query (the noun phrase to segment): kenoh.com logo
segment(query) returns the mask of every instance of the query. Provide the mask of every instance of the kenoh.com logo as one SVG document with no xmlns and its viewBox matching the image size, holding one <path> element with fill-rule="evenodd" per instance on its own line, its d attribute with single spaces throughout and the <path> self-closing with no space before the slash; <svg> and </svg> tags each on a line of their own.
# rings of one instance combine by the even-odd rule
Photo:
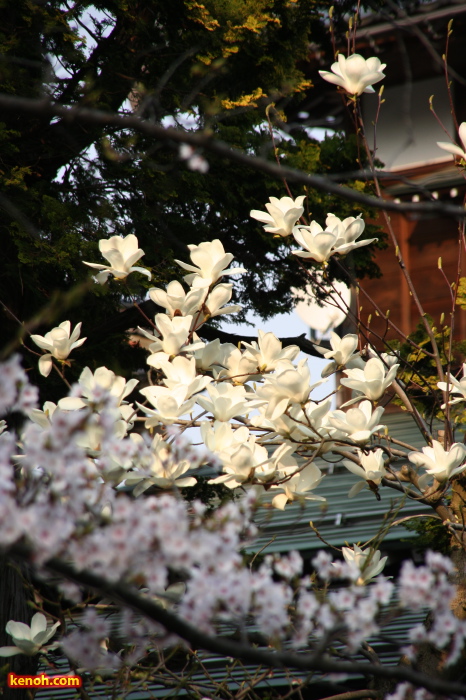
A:
<svg viewBox="0 0 466 700">
<path fill-rule="evenodd" d="M 60 675 L 50 676 L 43 674 L 33 676 L 23 675 L 19 675 L 12 672 L 8 673 L 7 682 L 9 688 L 23 687 L 46 688 L 78 688 L 82 686 L 82 681 L 81 677 L 72 675 Z"/>
</svg>

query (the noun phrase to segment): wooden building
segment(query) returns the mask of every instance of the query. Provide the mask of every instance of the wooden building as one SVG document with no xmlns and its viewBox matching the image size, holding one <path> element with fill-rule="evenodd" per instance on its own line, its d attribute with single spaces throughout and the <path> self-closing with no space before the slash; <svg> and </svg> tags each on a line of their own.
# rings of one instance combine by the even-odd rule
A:
<svg viewBox="0 0 466 700">
<path fill-rule="evenodd" d="M 462 2 L 423 2 L 409 15 L 400 11 L 396 19 L 370 17 L 363 21 L 358 34 L 358 50 L 365 55 L 377 55 L 387 64 L 383 103 L 375 129 L 372 124 L 376 117 L 377 97 L 363 94 L 362 105 L 366 128 L 376 136 L 376 157 L 384 163 L 383 191 L 385 197 L 401 202 L 435 200 L 462 205 L 466 196 L 466 182 L 464 170 L 455 163 L 453 156 L 437 146 L 437 141 L 459 141 L 455 124 L 466 120 L 466 54 L 463 47 L 466 34 L 466 4 Z M 452 308 L 451 284 L 456 282 L 458 274 L 466 275 L 464 260 L 459 260 L 462 247 L 459 243 L 462 227 L 458 221 L 447 217 L 407 216 L 392 212 L 390 219 L 405 264 L 424 310 L 438 326 L 442 312 L 448 325 Z M 384 312 L 389 309 L 391 321 L 405 334 L 412 332 L 420 320 L 420 315 L 390 243 L 389 248 L 378 253 L 376 258 L 383 275 L 382 280 L 365 280 L 362 286 Z M 396 331 L 375 315 L 374 310 L 364 298 L 360 297 L 363 321 L 372 313 L 371 328 L 378 334 L 393 338 L 397 336 Z M 456 339 L 466 339 L 466 313 L 457 306 L 454 333 Z M 450 73 L 446 79 L 443 56 L 447 50 Z M 384 218 L 380 216 L 378 222 L 387 230 Z M 447 37 L 449 26 L 452 30 L 447 47 Z M 437 266 L 440 257 L 443 270 Z"/>
</svg>

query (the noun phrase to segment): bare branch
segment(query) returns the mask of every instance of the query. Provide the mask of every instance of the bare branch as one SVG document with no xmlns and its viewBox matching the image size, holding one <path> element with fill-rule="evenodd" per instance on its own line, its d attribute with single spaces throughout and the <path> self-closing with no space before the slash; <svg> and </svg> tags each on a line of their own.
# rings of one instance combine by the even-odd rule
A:
<svg viewBox="0 0 466 700">
<path fill-rule="evenodd" d="M 109 126 L 125 129 L 131 129 L 160 140 L 178 144 L 187 143 L 195 147 L 204 149 L 221 157 L 257 171 L 263 172 L 277 178 L 319 189 L 336 195 L 348 200 L 386 211 L 393 211 L 415 216 L 419 214 L 435 216 L 439 214 L 462 220 L 466 217 L 466 211 L 461 207 L 440 201 L 399 203 L 366 195 L 352 189 L 338 185 L 321 175 L 310 175 L 295 169 L 277 164 L 257 156 L 250 155 L 223 142 L 215 139 L 212 133 L 208 131 L 189 132 L 171 127 L 165 127 L 143 120 L 137 116 L 125 116 L 77 106 L 69 108 L 53 103 L 47 99 L 34 99 L 14 97 L 0 93 L 0 108 L 11 111 L 17 111 L 44 117 L 60 117 L 62 124 L 82 123 L 104 127 Z"/>
<path fill-rule="evenodd" d="M 108 318 L 106 322 L 85 331 L 95 339 L 107 336 L 112 333 L 123 332 L 137 327 L 141 322 L 141 310 L 146 317 L 152 317 L 163 309 L 150 300 L 146 300 L 135 307 L 131 307 L 122 312 Z M 242 341 L 249 343 L 257 340 L 257 335 L 245 335 L 241 333 L 228 332 L 205 324 L 197 332 L 200 337 L 208 341 L 218 338 L 221 343 L 230 343 L 237 345 Z M 284 348 L 293 345 L 297 345 L 303 353 L 322 359 L 322 354 L 315 349 L 316 344 L 307 339 L 304 334 L 297 336 L 279 338 Z M 328 341 L 323 340 L 319 346 L 331 349 Z"/>
</svg>

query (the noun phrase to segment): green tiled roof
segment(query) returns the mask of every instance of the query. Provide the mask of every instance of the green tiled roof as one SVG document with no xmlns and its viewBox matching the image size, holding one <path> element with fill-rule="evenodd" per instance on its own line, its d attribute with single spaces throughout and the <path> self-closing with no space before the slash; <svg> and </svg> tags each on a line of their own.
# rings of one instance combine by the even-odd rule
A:
<svg viewBox="0 0 466 700">
<path fill-rule="evenodd" d="M 229 691 L 236 692 L 243 686 L 246 680 L 262 673 L 267 670 L 250 664 L 236 663 L 233 659 L 206 653 L 200 651 L 197 656 L 205 671 L 194 663 L 186 664 L 184 670 L 178 670 L 176 674 L 182 685 L 183 679 L 191 685 L 196 685 L 208 697 L 218 697 L 215 685 L 226 681 Z M 391 620 L 383 628 L 383 639 L 371 638 L 368 643 L 384 665 L 397 665 L 400 655 L 400 646 L 408 644 L 408 630 L 416 625 L 421 623 L 425 616 L 423 612 L 407 612 L 402 617 Z M 188 692 L 183 688 L 171 688 L 156 680 L 147 682 L 146 689 L 140 685 L 131 690 L 121 688 L 115 697 L 123 697 L 127 700 L 149 700 L 153 698 L 184 697 Z M 262 691 L 274 688 L 287 688 L 292 680 L 299 681 L 307 675 L 297 671 L 286 671 L 279 669 L 270 669 L 266 677 L 256 687 Z M 83 681 L 87 696 L 92 699 L 105 698 L 109 700 L 114 697 L 111 689 L 100 683 L 91 686 L 88 675 L 83 673 Z M 53 689 L 53 700 L 74 700 L 82 696 L 75 689 Z M 318 693 L 320 689 L 328 682 L 325 675 L 317 672 L 312 675 L 310 687 L 316 687 L 316 697 L 325 697 L 329 692 Z M 35 700 L 50 700 L 51 692 L 47 689 L 40 689 L 35 696 Z M 56 673 L 67 673 L 69 668 L 64 659 L 58 659 Z M 342 690 L 360 682 L 361 676 L 355 676 L 344 683 Z M 119 615 L 113 617 L 113 628 L 117 631 Z M 52 675 L 50 669 L 43 667 L 39 671 Z M 227 634 L 230 630 L 224 626 L 221 634 Z M 364 657 L 356 655 L 355 660 L 365 661 Z M 342 646 L 336 643 L 336 647 Z M 169 683 L 171 678 L 167 676 Z"/>
<path fill-rule="evenodd" d="M 348 499 L 348 491 L 358 479 L 343 467 L 336 467 L 333 473 L 328 473 L 315 493 L 327 498 L 327 504 L 324 510 L 319 502 L 306 502 L 304 509 L 298 504 L 289 504 L 283 512 L 271 507 L 259 511 L 257 519 L 260 530 L 259 538 L 250 549 L 255 552 L 264 547 L 266 553 L 285 552 L 294 549 L 311 552 L 325 546 L 308 524 L 311 519 L 327 543 L 340 547 L 345 543 L 365 542 L 378 533 L 386 514 L 394 513 L 402 501 L 402 495 L 386 486 L 380 489 L 381 501 L 377 500 L 374 494 L 368 490 L 364 490 L 354 499 Z M 236 665 L 231 660 L 209 654 L 200 653 L 199 657 L 211 678 L 211 682 L 201 670 L 190 675 L 190 681 L 198 683 L 206 695 L 215 695 L 215 683 L 224 680 L 228 669 L 228 688 L 236 692 L 245 680 L 246 674 L 254 675 L 257 667 Z M 407 629 L 422 621 L 423 613 L 407 613 L 402 618 L 394 620 L 384 627 L 384 640 L 369 640 L 371 646 L 378 655 L 383 664 L 397 664 L 399 656 L 399 645 L 407 642 Z M 419 449 L 426 443 L 410 415 L 403 413 L 383 416 L 383 422 L 388 426 L 390 437 Z M 128 700 L 144 700 L 182 696 L 187 693 L 183 689 L 172 690 L 156 682 L 149 682 L 147 690 L 137 689 L 123 695 Z M 279 686 L 288 687 L 289 679 L 282 670 L 274 669 L 260 684 L 260 690 Z M 404 528 L 399 526 L 389 529 L 384 539 L 384 548 L 395 547 L 408 534 Z M 427 507 L 415 501 L 406 500 L 402 512 L 402 516 L 429 512 Z M 96 685 L 93 689 L 85 688 L 89 698 L 113 698 L 111 691 L 102 685 Z M 79 697 L 75 690 L 53 689 L 53 700 L 71 700 Z M 49 700 L 50 691 L 40 690 L 36 695 L 36 700 Z M 67 672 L 66 661 L 59 658 L 57 672 Z M 322 684 L 326 680 L 321 674 L 315 674 L 312 683 Z M 322 460 L 318 460 L 319 467 L 328 471 L 330 466 Z M 293 672 L 289 677 L 298 679 L 304 676 Z M 320 694 L 316 687 L 316 697 L 323 697 L 329 693 Z M 118 624 L 116 615 L 114 625 Z"/>
<path fill-rule="evenodd" d="M 303 507 L 297 502 L 287 505 L 283 512 L 271 507 L 264 515 L 259 514 L 257 523 L 260 527 L 260 538 L 249 550 L 256 551 L 264 547 L 268 553 L 288 551 L 294 549 L 303 551 L 320 549 L 326 546 L 311 528 L 309 524 L 311 520 L 327 543 L 336 546 L 341 546 L 346 542 L 351 544 L 366 541 L 376 536 L 382 526 L 386 523 L 385 516 L 392 520 L 406 516 L 429 512 L 428 507 L 416 501 L 404 498 L 402 494 L 388 487 L 380 487 L 380 502 L 369 489 L 365 489 L 352 499 L 348 499 L 348 491 L 359 479 L 343 467 L 336 467 L 334 471 L 327 474 L 319 487 L 315 491 L 315 495 L 326 497 L 327 503 L 323 506 L 319 502 L 307 501 Z M 426 444 L 412 417 L 405 413 L 384 415 L 382 419 L 387 426 L 391 437 L 401 442 L 420 448 Z M 407 537 L 406 529 L 401 526 L 389 528 L 384 538 L 385 544 L 399 542 L 400 538 Z M 320 458 L 315 461 L 324 472 L 329 470 L 329 464 Z M 402 504 L 402 512 L 399 516 L 394 515 Z M 396 446 L 408 454 L 409 450 Z"/>
</svg>

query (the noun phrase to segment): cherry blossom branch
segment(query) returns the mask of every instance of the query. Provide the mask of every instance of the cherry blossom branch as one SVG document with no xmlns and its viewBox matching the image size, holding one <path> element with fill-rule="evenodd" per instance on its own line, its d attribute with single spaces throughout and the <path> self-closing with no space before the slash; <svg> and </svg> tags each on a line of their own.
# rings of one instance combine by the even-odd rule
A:
<svg viewBox="0 0 466 700">
<path fill-rule="evenodd" d="M 331 696 L 325 698 L 322 700 L 356 700 L 360 698 L 376 698 L 380 697 L 380 693 L 376 691 L 367 689 L 361 689 L 363 690 L 350 691 L 343 693 Z"/>
<path fill-rule="evenodd" d="M 307 672 L 312 670 L 327 673 L 338 673 L 354 675 L 375 676 L 392 680 L 405 681 L 419 687 L 423 687 L 434 693 L 466 697 L 466 685 L 430 677 L 408 668 L 399 666 L 384 666 L 376 664 L 352 661 L 336 661 L 323 654 L 299 654 L 294 652 L 264 650 L 220 636 L 208 635 L 187 623 L 174 613 L 164 608 L 129 585 L 119 582 L 109 582 L 102 577 L 88 571 L 78 571 L 70 564 L 60 559 L 52 558 L 44 564 L 48 570 L 76 583 L 96 590 L 117 600 L 148 618 L 161 624 L 168 630 L 193 646 L 215 653 L 274 668 L 293 668 Z M 26 546 L 16 545 L 9 552 L 29 561 L 32 553 Z"/>
</svg>

